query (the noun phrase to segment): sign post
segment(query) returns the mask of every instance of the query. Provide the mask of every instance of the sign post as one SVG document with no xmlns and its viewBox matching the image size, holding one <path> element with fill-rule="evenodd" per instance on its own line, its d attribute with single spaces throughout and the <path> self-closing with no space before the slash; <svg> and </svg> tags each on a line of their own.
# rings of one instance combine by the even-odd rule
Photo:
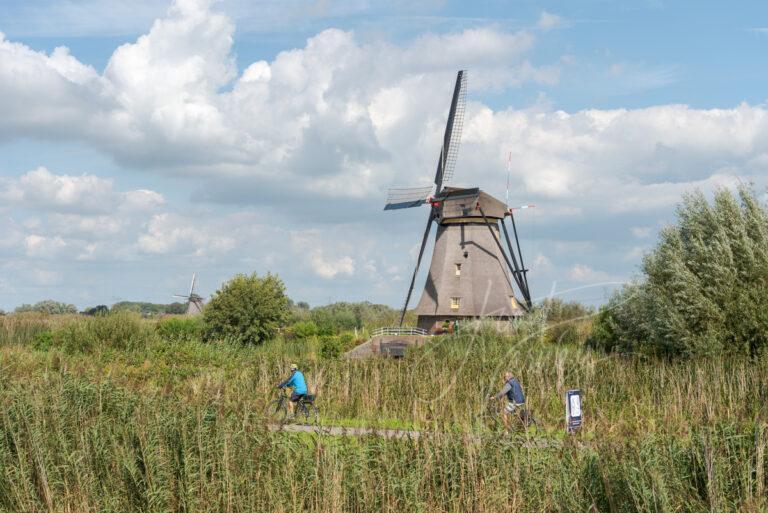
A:
<svg viewBox="0 0 768 513">
<path fill-rule="evenodd" d="M 572 434 L 582 427 L 582 410 L 581 391 L 578 389 L 574 389 L 566 391 L 566 429 L 567 433 Z"/>
</svg>

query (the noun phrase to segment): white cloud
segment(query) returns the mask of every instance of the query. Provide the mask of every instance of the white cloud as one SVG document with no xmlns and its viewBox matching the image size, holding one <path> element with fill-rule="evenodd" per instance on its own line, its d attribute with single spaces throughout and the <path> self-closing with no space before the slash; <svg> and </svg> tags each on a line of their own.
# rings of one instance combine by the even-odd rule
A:
<svg viewBox="0 0 768 513">
<path fill-rule="evenodd" d="M 142 189 L 125 192 L 122 196 L 122 202 L 119 207 L 128 210 L 150 210 L 164 205 L 165 201 L 164 197 L 160 194 L 151 190 Z"/>
<path fill-rule="evenodd" d="M 115 191 L 112 180 L 101 178 L 92 174 L 82 174 L 78 176 L 54 174 L 43 166 L 22 175 L 17 179 L 7 179 L 0 182 L 0 197 L 3 201 L 23 207 L 58 212 L 66 212 L 90 214 L 111 212 L 122 208 L 130 210 L 154 208 L 163 204 L 164 200 L 162 194 L 149 190 L 138 190 L 121 193 Z"/>
<path fill-rule="evenodd" d="M 564 25 L 564 19 L 556 14 L 550 13 L 546 11 L 542 11 L 536 26 L 545 31 Z"/>
<path fill-rule="evenodd" d="M 535 66 L 522 57 L 533 47 L 534 38 L 527 30 L 513 33 L 491 28 L 475 28 L 443 35 L 427 34 L 402 47 L 379 42 L 360 44 L 352 33 L 330 28 L 308 39 L 304 48 L 281 52 L 270 62 L 262 61 L 249 65 L 238 78 L 232 51 L 234 25 L 227 16 L 212 10 L 208 0 L 175 1 L 166 17 L 156 21 L 149 32 L 134 43 L 122 45 L 112 54 L 103 76 L 79 63 L 64 48 L 48 55 L 8 41 L 0 41 L 5 62 L 17 63 L 0 68 L 0 84 L 5 84 L 0 105 L 0 138 L 27 136 L 83 140 L 127 163 L 207 176 L 226 174 L 285 180 L 296 178 L 295 187 L 337 196 L 360 196 L 380 189 L 401 165 L 423 156 L 398 151 L 401 141 L 428 141 L 432 161 L 456 67 L 471 65 L 473 90 L 499 89 L 526 81 L 556 82 L 557 66 Z M 34 96 L 36 112 L 18 108 Z"/>
<path fill-rule="evenodd" d="M 52 258 L 56 256 L 58 252 L 66 247 L 66 244 L 61 237 L 46 237 L 34 234 L 26 237 L 24 242 L 27 256 L 34 257 Z"/>
<path fill-rule="evenodd" d="M 624 254 L 623 260 L 629 262 L 639 262 L 645 254 L 649 253 L 649 248 L 645 246 L 633 246 Z"/>
<path fill-rule="evenodd" d="M 46 269 L 38 269 L 34 269 L 26 273 L 30 280 L 35 284 L 41 286 L 48 286 L 55 285 L 61 282 L 61 276 L 58 272 Z"/>
<path fill-rule="evenodd" d="M 738 176 L 716 174 L 702 180 L 683 182 L 666 182 L 646 184 L 623 184 L 613 189 L 613 198 L 606 203 L 610 212 L 628 212 L 658 209 L 674 206 L 679 203 L 683 194 L 695 188 L 708 191 L 718 188 L 734 188 L 740 181 Z"/>
<path fill-rule="evenodd" d="M 532 271 L 537 274 L 545 274 L 551 272 L 554 268 L 552 261 L 546 256 L 540 253 L 534 256 L 533 263 L 531 266 Z"/>
<path fill-rule="evenodd" d="M 553 243 L 553 250 L 559 254 L 566 254 L 570 255 L 587 253 L 595 250 L 595 245 L 594 241 L 557 241 Z"/>
<path fill-rule="evenodd" d="M 354 275 L 356 268 L 355 260 L 344 252 L 344 242 L 334 243 L 334 238 L 323 237 L 319 230 L 307 230 L 299 232 L 291 232 L 291 240 L 297 257 L 301 258 L 316 276 L 325 279 L 330 279 L 340 275 Z M 369 273 L 376 274 L 375 265 L 371 262 L 365 262 L 364 267 Z"/>
<path fill-rule="evenodd" d="M 104 215 L 55 214 L 51 214 L 48 219 L 51 227 L 56 233 L 63 235 L 80 235 L 95 239 L 113 236 L 121 232 L 127 223 L 127 219 L 116 216 Z"/>
<path fill-rule="evenodd" d="M 505 89 L 526 81 L 549 83 L 557 80 L 558 65 L 533 65 L 526 57 L 537 41 L 531 31 L 510 32 L 486 27 L 445 34 L 425 34 L 402 47 L 378 41 L 359 43 L 353 33 L 330 28 L 308 39 L 305 47 L 281 52 L 272 60 L 253 63 L 238 77 L 232 51 L 234 24 L 226 15 L 212 9 L 206 0 L 177 1 L 146 35 L 115 50 L 103 75 L 78 62 L 63 48 L 48 55 L 2 39 L 0 64 L 0 134 L 81 139 L 124 162 L 176 174 L 193 174 L 217 185 L 205 188 L 205 198 L 224 201 L 231 196 L 258 201 L 263 197 L 349 198 L 379 201 L 386 186 L 430 183 L 456 67 L 470 65 L 470 90 Z M 606 203 L 613 212 L 638 211 L 668 206 L 682 190 L 699 185 L 706 187 L 765 170 L 768 151 L 768 118 L 763 108 L 744 105 L 731 109 L 696 110 L 680 104 L 639 109 L 587 110 L 568 114 L 539 105 L 535 110 L 493 110 L 479 102 L 470 102 L 455 182 L 498 189 L 505 153 L 513 151 L 513 178 L 523 196 L 573 201 L 576 210 L 590 203 Z M 52 198 L 61 205 L 78 201 L 63 188 Z M 550 28 L 562 19 L 543 11 L 539 25 Z M 35 110 L 15 110 L 29 93 L 35 95 Z M 163 200 L 144 197 L 151 207 L 160 206 Z M 242 183 L 252 183 L 253 195 L 242 191 Z M 140 202 L 136 190 L 124 203 Z M 631 71 L 624 64 L 615 72 L 625 75 Z"/>
<path fill-rule="evenodd" d="M 5 187 L 0 189 L 0 197 L 9 202 L 34 206 L 54 210 L 67 210 L 74 209 L 84 211 L 102 211 L 111 208 L 112 186 L 111 181 L 99 178 L 93 175 L 72 176 L 68 175 L 55 175 L 44 167 L 40 167 L 23 175 L 19 179 L 6 182 Z"/>
<path fill-rule="evenodd" d="M 608 273 L 603 271 L 595 270 L 588 266 L 583 264 L 575 264 L 568 270 L 568 276 L 573 282 L 594 284 L 608 282 L 618 281 Z"/>
<path fill-rule="evenodd" d="M 125 260 L 135 254 L 135 240 L 141 228 L 164 203 L 164 197 L 155 191 L 143 189 L 123 192 L 116 190 L 112 181 L 90 174 L 76 176 L 54 173 L 45 168 L 39 168 L 15 178 L 0 180 L 0 198 L 10 206 L 10 217 L 0 218 L 0 253 L 11 259 L 25 257 L 29 262 L 54 259 L 58 262 L 102 259 L 106 261 Z"/>
<path fill-rule="evenodd" d="M 138 248 L 146 253 L 163 254 L 192 254 L 198 256 L 226 253 L 232 250 L 236 245 L 236 238 L 229 234 L 224 225 L 218 225 L 204 218 L 186 217 L 169 213 L 155 214 L 149 222 L 147 232 L 138 237 Z"/>
<path fill-rule="evenodd" d="M 764 108 L 741 105 L 733 109 L 699 110 L 680 105 L 669 105 L 642 109 L 588 110 L 574 113 L 544 112 L 474 110 L 467 127 L 456 177 L 461 177 L 462 169 L 494 169 L 489 163 L 497 162 L 496 169 L 501 168 L 505 151 L 512 151 L 512 171 L 514 183 L 522 183 L 523 187 L 517 194 L 525 193 L 530 199 L 547 198 L 588 210 L 607 207 L 614 212 L 649 211 L 677 203 L 683 191 L 696 187 L 707 189 L 718 186 L 730 186 L 740 177 L 759 177 L 768 168 L 760 156 L 768 154 L 768 116 Z M 481 185 L 499 183 L 498 171 L 474 176 Z"/>
<path fill-rule="evenodd" d="M 637 238 L 648 238 L 651 234 L 651 227 L 632 227 L 630 230 L 633 236 Z"/>
</svg>

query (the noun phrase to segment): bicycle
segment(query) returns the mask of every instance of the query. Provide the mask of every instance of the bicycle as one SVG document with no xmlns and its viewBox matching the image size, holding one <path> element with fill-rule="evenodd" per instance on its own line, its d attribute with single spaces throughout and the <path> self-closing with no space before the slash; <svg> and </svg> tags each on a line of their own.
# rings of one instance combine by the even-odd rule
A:
<svg viewBox="0 0 768 513">
<path fill-rule="evenodd" d="M 265 416 L 270 420 L 281 424 L 293 419 L 297 419 L 302 423 L 308 425 L 317 425 L 319 422 L 319 411 L 315 403 L 315 395 L 306 394 L 296 403 L 293 416 L 289 416 L 289 397 L 285 389 L 282 388 L 277 398 L 269 402 L 264 411 Z"/>
<path fill-rule="evenodd" d="M 512 414 L 512 420 L 509 431 L 514 432 L 518 431 L 527 432 L 528 428 L 533 427 L 535 432 L 539 432 L 539 425 L 537 421 L 530 410 L 523 405 L 517 408 Z M 484 409 L 482 413 L 483 423 L 492 431 L 497 432 L 502 430 L 508 431 L 501 417 L 499 405 L 494 401 L 486 400 Z"/>
</svg>

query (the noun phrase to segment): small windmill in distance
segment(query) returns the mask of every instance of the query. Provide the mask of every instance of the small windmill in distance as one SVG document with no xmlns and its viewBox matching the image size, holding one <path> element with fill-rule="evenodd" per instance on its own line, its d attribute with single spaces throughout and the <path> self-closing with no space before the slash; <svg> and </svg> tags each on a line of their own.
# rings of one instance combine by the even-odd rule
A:
<svg viewBox="0 0 768 513">
<path fill-rule="evenodd" d="M 195 293 L 196 273 L 193 273 L 189 294 L 187 295 L 175 295 L 172 297 L 183 298 L 187 300 L 187 307 L 186 316 L 193 316 L 202 314 L 204 303 L 203 297 Z"/>
</svg>

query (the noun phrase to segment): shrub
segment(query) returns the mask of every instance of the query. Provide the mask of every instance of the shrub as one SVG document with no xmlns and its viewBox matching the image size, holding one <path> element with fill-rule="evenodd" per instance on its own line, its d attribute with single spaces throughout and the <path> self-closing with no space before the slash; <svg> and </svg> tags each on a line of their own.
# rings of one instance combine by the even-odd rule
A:
<svg viewBox="0 0 768 513">
<path fill-rule="evenodd" d="M 354 329 L 358 327 L 358 321 L 353 311 L 325 307 L 319 307 L 311 311 L 311 319 L 317 325 L 319 334 L 327 336 L 334 335 L 344 330 Z"/>
<path fill-rule="evenodd" d="M 35 336 L 32 344 L 34 348 L 38 350 L 45 351 L 49 349 L 53 345 L 54 339 L 52 331 L 44 331 L 39 333 Z"/>
<path fill-rule="evenodd" d="M 727 353 L 754 355 L 768 345 L 768 296 L 764 292 L 768 286 L 768 211 L 757 199 L 751 186 L 740 186 L 737 197 L 724 188 L 715 193 L 713 205 L 709 204 L 701 192 L 686 195 L 677 212 L 677 224 L 663 229 L 657 246 L 644 260 L 642 268 L 644 279 L 617 292 L 601 312 L 590 342 L 591 346 L 673 356 L 700 356 Z"/>
<path fill-rule="evenodd" d="M 277 276 L 270 274 L 260 277 L 254 273 L 250 276 L 239 274 L 226 283 L 216 292 L 204 310 L 204 335 L 207 340 L 227 339 L 246 344 L 258 344 L 271 339 L 277 334 L 278 328 L 284 324 L 288 314 L 289 303 L 284 291 L 284 284 Z"/>
<path fill-rule="evenodd" d="M 320 348 L 319 352 L 321 357 L 327 359 L 335 359 L 341 356 L 343 352 L 343 344 L 339 336 L 320 336 Z"/>
<path fill-rule="evenodd" d="M 157 332 L 164 341 L 179 342 L 188 342 L 202 339 L 203 332 L 203 321 L 201 316 L 187 318 L 173 317 L 160 320 L 156 326 Z"/>
<path fill-rule="evenodd" d="M 301 321 L 294 323 L 291 329 L 292 332 L 295 337 L 303 339 L 318 335 L 319 332 L 318 327 L 313 321 Z"/>
</svg>

